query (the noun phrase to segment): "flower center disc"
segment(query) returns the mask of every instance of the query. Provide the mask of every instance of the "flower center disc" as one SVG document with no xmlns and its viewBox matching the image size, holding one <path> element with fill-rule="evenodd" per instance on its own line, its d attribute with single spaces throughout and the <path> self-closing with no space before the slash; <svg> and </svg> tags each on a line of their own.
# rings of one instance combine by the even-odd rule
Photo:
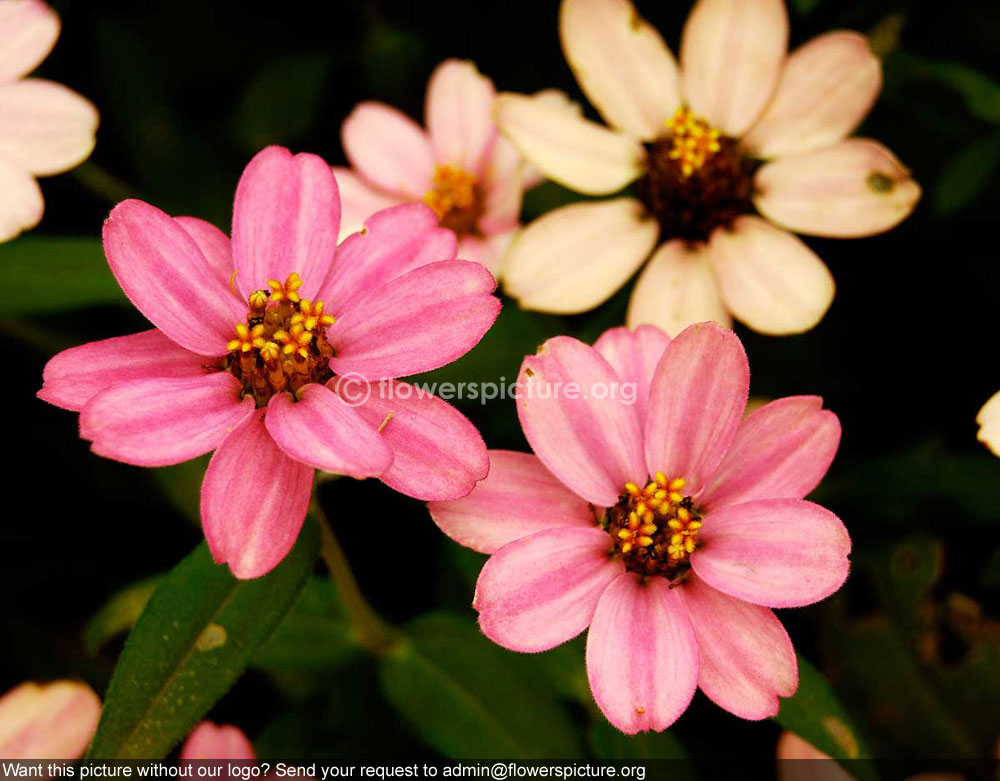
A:
<svg viewBox="0 0 1000 781">
<path fill-rule="evenodd" d="M 298 291 L 302 284 L 298 274 L 292 273 L 284 283 L 274 280 L 268 282 L 269 290 L 256 290 L 249 296 L 246 323 L 236 324 L 236 336 L 226 345 L 229 351 L 224 360 L 224 368 L 242 382 L 242 397 L 253 396 L 257 407 L 265 407 L 272 396 L 285 391 L 294 393 L 308 383 L 323 383 L 334 377 L 328 362 L 335 352 L 326 337 L 326 330 L 336 319 L 324 312 L 324 302 L 300 298 Z"/>
<path fill-rule="evenodd" d="M 649 213 L 659 221 L 662 239 L 677 238 L 706 241 L 716 227 L 729 225 L 740 214 L 753 212 L 750 198 L 756 163 L 743 155 L 736 140 L 722 134 L 688 109 L 678 108 L 673 118 L 666 122 L 668 134 L 646 145 L 646 174 L 636 182 L 637 194 Z"/>
<path fill-rule="evenodd" d="M 475 175 L 458 168 L 447 165 L 438 165 L 433 176 L 431 189 L 424 195 L 423 201 L 433 209 L 438 216 L 440 226 L 453 230 L 458 235 L 478 234 L 477 223 L 483 212 L 483 200 L 481 188 Z"/>
</svg>

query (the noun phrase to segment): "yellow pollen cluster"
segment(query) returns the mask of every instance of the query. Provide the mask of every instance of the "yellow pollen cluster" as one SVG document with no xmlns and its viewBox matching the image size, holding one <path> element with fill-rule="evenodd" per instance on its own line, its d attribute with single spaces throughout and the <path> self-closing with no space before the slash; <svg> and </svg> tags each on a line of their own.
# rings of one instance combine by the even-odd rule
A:
<svg viewBox="0 0 1000 781">
<path fill-rule="evenodd" d="M 626 483 L 625 488 L 630 509 L 627 518 L 627 526 L 618 531 L 617 535 L 621 542 L 620 550 L 624 554 L 629 553 L 636 546 L 648 547 L 654 543 L 653 535 L 661 528 L 657 524 L 666 520 L 669 526 L 674 521 L 666 518 L 672 514 L 672 508 L 684 501 L 681 492 L 685 484 L 684 478 L 669 479 L 661 472 L 656 472 L 655 479 L 643 488 L 634 483 Z"/>
<path fill-rule="evenodd" d="M 672 532 L 667 550 L 670 557 L 675 560 L 682 560 L 695 551 L 697 531 L 702 525 L 702 521 L 694 520 L 689 509 L 682 506 L 676 509 L 676 517 L 667 522 L 668 527 Z"/>
<path fill-rule="evenodd" d="M 459 234 L 477 233 L 477 224 L 481 211 L 477 176 L 462 169 L 448 165 L 438 165 L 435 170 L 431 188 L 425 193 L 423 201 L 435 211 L 441 225 L 454 231 Z"/>
<path fill-rule="evenodd" d="M 673 146 L 669 153 L 669 158 L 678 161 L 682 174 L 686 178 L 702 167 L 709 158 L 720 150 L 720 131 L 688 108 L 678 107 L 673 117 L 664 122 L 671 133 Z"/>
</svg>

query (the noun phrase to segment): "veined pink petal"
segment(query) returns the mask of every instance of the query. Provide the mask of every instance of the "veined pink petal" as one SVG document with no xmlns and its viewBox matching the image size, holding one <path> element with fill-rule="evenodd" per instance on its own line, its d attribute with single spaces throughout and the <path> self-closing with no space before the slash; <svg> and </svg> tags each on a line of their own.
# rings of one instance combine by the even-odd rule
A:
<svg viewBox="0 0 1000 781">
<path fill-rule="evenodd" d="M 602 592 L 623 570 L 620 560 L 608 556 L 613 544 L 606 532 L 596 528 L 556 528 L 536 533 L 505 545 L 495 552 L 484 566 L 478 579 L 473 607 L 479 612 L 479 625 L 486 636 L 503 647 L 520 652 L 538 652 L 550 649 L 580 634 L 590 623 Z"/>
<path fill-rule="evenodd" d="M 0 41 L 4 42 L 0 50 L 0 83 L 11 82 L 33 71 L 47 56 L 55 44 L 60 32 L 60 22 L 56 13 L 45 3 L 40 0 L 22 0 L 18 2 L 0 2 Z"/>
<path fill-rule="evenodd" d="M 979 441 L 986 445 L 996 455 L 1000 456 L 1000 391 L 991 397 L 978 413 L 976 422 L 980 427 L 977 437 Z"/>
<path fill-rule="evenodd" d="M 535 355 L 524 358 L 518 380 L 518 415 L 527 440 L 543 464 L 564 484 L 580 496 L 600 507 L 609 507 L 615 504 L 626 482 L 642 482 L 647 475 L 642 455 L 641 427 L 636 409 L 623 400 L 619 378 L 614 369 L 594 348 L 570 337 L 561 336 L 547 340 Z"/>
<path fill-rule="evenodd" d="M 435 161 L 430 141 L 422 129 L 412 120 L 397 109 L 375 102 L 363 102 L 356 106 L 341 126 L 341 138 L 345 153 L 352 166 L 364 179 L 387 193 L 419 200 L 430 187 Z"/>
<path fill-rule="evenodd" d="M 358 387 L 350 381 L 343 396 L 373 431 L 377 431 L 395 454 L 391 466 L 378 477 L 388 486 L 406 495 L 426 501 L 449 500 L 468 495 L 479 480 L 485 478 L 490 468 L 486 447 L 479 432 L 467 418 L 449 403 L 418 387 L 396 380 L 383 381 Z M 343 378 L 336 378 L 328 384 L 336 392 Z"/>
<path fill-rule="evenodd" d="M 215 562 L 227 564 L 238 579 L 249 579 L 264 575 L 280 563 L 294 545 L 306 515 L 312 488 L 313 469 L 286 455 L 275 443 L 257 413 L 253 414 L 228 436 L 213 456 L 206 471 L 201 492 L 201 516 L 207 542 Z"/>
<path fill-rule="evenodd" d="M 114 385 L 99 392 L 86 403 L 80 414 L 80 435 L 92 441 L 92 450 L 99 455 L 140 466 L 164 466 L 183 462 L 215 449 L 232 430 L 254 412 L 253 398 L 240 399 L 240 382 L 225 371 L 198 375 L 171 377 L 146 377 Z"/>
<path fill-rule="evenodd" d="M 346 239 L 337 251 L 336 259 L 319 296 L 326 304 L 326 310 L 338 317 L 353 307 L 356 302 L 380 287 L 414 269 L 432 262 L 456 259 L 456 238 L 452 231 L 439 227 L 437 216 L 430 208 L 422 204 L 410 203 L 385 209 L 367 217 L 363 231 Z"/>
<path fill-rule="evenodd" d="M 527 159 L 548 177 L 577 192 L 597 195 L 614 193 L 639 177 L 643 172 L 644 154 L 641 144 L 635 139 L 585 119 L 546 99 L 503 92 L 495 102 L 496 121 L 501 131 Z"/>
<path fill-rule="evenodd" d="M 680 239 L 673 239 L 661 245 L 652 257 L 635 284 L 630 301 L 627 320 L 629 327 L 634 328 L 644 323 L 655 325 L 669 334 L 676 335 L 694 323 L 712 321 L 726 327 L 731 326 L 732 319 L 722 301 L 705 244 L 690 244 Z"/>
<path fill-rule="evenodd" d="M 438 163 L 451 165 L 481 176 L 491 147 L 497 136 L 497 129 L 492 116 L 495 92 L 492 80 L 480 74 L 473 62 L 450 59 L 440 64 L 434 71 L 429 81 L 425 106 L 425 119 L 431 143 Z"/>
<path fill-rule="evenodd" d="M 762 115 L 742 140 L 744 146 L 760 157 L 769 158 L 817 149 L 840 141 L 853 131 L 870 110 L 880 90 L 882 81 L 880 60 L 872 53 L 866 37 L 854 32 L 841 30 L 818 36 L 796 49 L 787 59 L 774 97 Z"/>
<path fill-rule="evenodd" d="M 136 200 L 125 200 L 115 207 L 104 225 L 103 234 L 104 247 L 111 269 L 120 285 L 133 304 L 155 325 L 176 343 L 198 354 L 220 356 L 226 353 L 226 344 L 233 335 L 236 323 L 245 322 L 247 309 L 227 288 L 217 288 L 218 273 L 206 259 L 197 242 L 183 225 L 152 205 Z"/>
<path fill-rule="evenodd" d="M 0 242 L 14 238 L 23 231 L 34 227 L 41 219 L 44 208 L 42 193 L 35 179 L 23 168 L 0 156 Z"/>
<path fill-rule="evenodd" d="M 718 228 L 712 233 L 708 252 L 723 301 L 736 318 L 754 330 L 762 333 L 780 335 L 803 332 L 813 327 L 822 319 L 833 300 L 835 289 L 833 277 L 821 259 L 797 237 L 756 216 L 744 215 L 737 218 L 730 229 Z"/>
<path fill-rule="evenodd" d="M 740 718 L 758 720 L 777 715 L 780 704 L 779 697 L 789 697 L 796 691 L 798 683 L 796 655 L 791 641 L 779 620 L 770 609 L 736 599 L 708 586 L 696 577 L 692 577 L 677 591 L 687 605 L 698 644 L 700 659 L 699 688 L 716 704 Z"/>
<path fill-rule="evenodd" d="M 836 414 L 822 408 L 822 399 L 815 396 L 799 396 L 777 399 L 757 409 L 742 421 L 732 443 L 708 486 L 699 498 L 699 505 L 707 510 L 758 499 L 783 498 L 803 498 L 813 490 L 826 473 L 836 453 L 840 441 L 841 427 Z"/>
<path fill-rule="evenodd" d="M 773 94 L 786 55 L 789 30 L 787 14 L 783 0 L 698 0 L 685 25 L 681 48 L 682 89 L 689 106 L 729 136 L 740 136 L 753 124 Z"/>
<path fill-rule="evenodd" d="M 868 236 L 889 230 L 908 216 L 920 198 L 921 190 L 908 171 L 890 151 L 876 141 L 852 137 L 832 147 L 782 158 L 764 165 L 756 174 L 754 204 L 767 219 L 790 230 L 811 235 L 834 237 L 855 237 Z"/>
<path fill-rule="evenodd" d="M 135 380 L 158 378 L 201 377 L 206 375 L 205 366 L 215 360 L 191 352 L 179 346 L 155 328 L 141 333 L 111 338 L 88 343 L 62 351 L 48 361 L 43 371 L 43 387 L 38 393 L 38 397 L 59 407 L 78 412 L 99 392 L 112 386 Z"/>
<path fill-rule="evenodd" d="M 749 367 L 743 347 L 734 333 L 710 323 L 702 323 L 690 327 L 677 336 L 667 348 L 654 374 L 650 394 L 645 443 L 645 456 L 650 475 L 660 470 L 671 479 L 682 478 L 686 481 L 684 492 L 692 496 L 702 489 L 711 477 L 736 434 L 748 399 Z"/>
<path fill-rule="evenodd" d="M 465 546 L 484 553 L 492 553 L 506 544 L 544 530 L 565 527 L 595 527 L 595 511 L 589 503 L 568 489 L 532 454 L 498 450 L 489 450 L 489 473 L 468 496 L 451 501 L 428 503 L 428 509 L 434 521 L 449 537 Z"/>
<path fill-rule="evenodd" d="M 218 725 L 209 721 L 202 721 L 189 735 L 182 747 L 179 756 L 179 761 L 196 760 L 255 760 L 256 756 L 253 746 L 243 731 L 232 725 Z"/>
<path fill-rule="evenodd" d="M 371 425 L 351 406 L 325 386 L 318 384 L 308 384 L 298 391 L 296 401 L 289 392 L 273 396 L 268 405 L 265 426 L 276 443 L 287 455 L 312 467 L 361 479 L 381 475 L 389 468 L 393 459 L 392 449 L 378 433 L 375 425 Z"/>
<path fill-rule="evenodd" d="M 594 308 L 609 298 L 639 267 L 654 247 L 659 229 L 655 220 L 647 217 L 641 204 L 635 198 L 618 198 L 612 200 L 568 205 L 548 213 L 524 228 L 512 243 L 503 267 L 504 289 L 525 308 L 556 313 L 577 313 Z"/>
<path fill-rule="evenodd" d="M 664 133 L 664 123 L 681 104 L 676 62 L 657 30 L 639 16 L 630 0 L 568 0 L 562 3 L 560 13 L 560 36 L 564 53 L 582 89 L 609 124 L 645 141 L 651 141 Z"/>
<path fill-rule="evenodd" d="M 300 292 L 304 298 L 312 298 L 328 274 L 336 251 L 340 224 L 340 197 L 332 170 L 320 157 L 306 153 L 294 155 L 285 148 L 272 146 L 256 154 L 242 174 L 236 193 L 233 210 L 233 251 L 237 270 L 236 285 L 245 298 L 254 290 L 266 289 L 269 280 L 284 281 L 292 272 L 297 272 L 304 282 Z"/>
<path fill-rule="evenodd" d="M 594 348 L 611 364 L 622 382 L 631 384 L 634 388 L 632 396 L 641 425 L 646 419 L 650 386 L 655 369 L 667 346 L 670 342 L 670 338 L 665 332 L 654 326 L 648 325 L 641 325 L 633 331 L 625 327 L 617 327 L 604 332 L 594 344 Z"/>
<path fill-rule="evenodd" d="M 524 176 L 527 166 L 516 152 L 513 152 L 519 163 L 507 172 L 490 164 L 483 182 L 485 193 L 483 212 L 478 221 L 477 226 L 479 232 L 487 236 L 502 232 L 508 232 L 518 227 L 522 202 L 523 191 L 525 187 Z M 509 142 L 504 141 L 505 148 L 512 148 Z M 497 159 L 495 154 L 492 159 Z"/>
<path fill-rule="evenodd" d="M 341 199 L 341 222 L 339 238 L 341 241 L 364 228 L 366 220 L 377 212 L 399 204 L 403 200 L 399 197 L 385 193 L 366 182 L 349 168 L 334 166 L 333 170 Z"/>
<path fill-rule="evenodd" d="M 437 368 L 453 361 L 473 348 L 495 321 L 500 309 L 500 301 L 492 294 L 496 284 L 491 274 L 478 263 L 457 260 L 432 263 L 417 268 L 356 299 L 329 330 L 329 337 L 337 352 L 329 364 L 338 375 L 355 374 L 369 380 L 400 377 Z"/>
<path fill-rule="evenodd" d="M 46 684 L 22 683 L 0 697 L 0 757 L 12 760 L 75 760 L 82 756 L 95 733 L 101 710 L 100 700 L 93 690 L 84 683 L 66 680 L 61 680 Z"/>
<path fill-rule="evenodd" d="M 768 607 L 799 607 L 822 600 L 840 588 L 848 575 L 851 542 L 847 531 L 838 517 L 819 505 L 801 499 L 767 499 L 726 506 L 706 514 L 699 535 L 700 546 L 690 558 L 696 574 L 710 586 L 739 599 Z"/>
<path fill-rule="evenodd" d="M 588 633 L 586 658 L 588 677 L 594 698 L 607 719 L 618 729 L 629 735 L 648 730 L 661 731 L 667 728 L 686 710 L 696 690 L 699 674 L 699 650 L 685 604 L 666 579 L 653 576 L 643 583 L 634 573 L 623 573 L 605 589 L 601 596 Z"/>
<path fill-rule="evenodd" d="M 0 85 L 0 154 L 36 175 L 48 175 L 65 171 L 86 159 L 93 150 L 98 119 L 98 112 L 91 103 L 73 91 L 57 83 L 40 79 L 27 79 L 9 84 Z"/>
<path fill-rule="evenodd" d="M 181 216 L 174 218 L 195 241 L 207 261 L 206 272 L 212 272 L 218 285 L 231 292 L 230 281 L 236 269 L 230 238 L 221 230 L 207 221 L 195 217 Z M 245 307 L 246 303 L 240 299 L 240 306 Z"/>
</svg>

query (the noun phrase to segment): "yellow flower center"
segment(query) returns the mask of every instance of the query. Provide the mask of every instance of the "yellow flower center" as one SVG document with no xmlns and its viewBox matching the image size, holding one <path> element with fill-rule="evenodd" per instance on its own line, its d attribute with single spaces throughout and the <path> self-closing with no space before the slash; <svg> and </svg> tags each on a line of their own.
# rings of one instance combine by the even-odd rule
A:
<svg viewBox="0 0 1000 781">
<path fill-rule="evenodd" d="M 667 120 L 665 124 L 671 134 L 672 147 L 667 155 L 671 159 L 677 161 L 683 177 L 689 177 L 703 166 L 707 160 L 721 149 L 720 138 L 721 132 L 688 108 L 678 107 L 673 117 Z"/>
<path fill-rule="evenodd" d="M 274 280 L 268 281 L 268 288 L 252 292 L 248 298 L 249 309 L 245 323 L 235 325 L 235 337 L 228 342 L 224 368 L 242 382 L 242 396 L 254 396 L 257 407 L 264 407 L 274 394 L 288 391 L 294 393 L 306 384 L 327 382 L 333 375 L 328 362 L 335 353 L 326 336 L 326 329 L 335 323 L 335 318 L 324 312 L 324 301 L 302 299 L 299 293 L 302 281 L 297 273 L 292 273 L 284 283 Z"/>
<path fill-rule="evenodd" d="M 423 201 L 434 210 L 438 216 L 440 225 L 450 229 L 461 235 L 476 233 L 478 220 L 482 212 L 482 199 L 477 177 L 473 174 L 456 167 L 448 165 L 438 165 L 435 169 L 431 188 L 425 193 Z"/>
</svg>

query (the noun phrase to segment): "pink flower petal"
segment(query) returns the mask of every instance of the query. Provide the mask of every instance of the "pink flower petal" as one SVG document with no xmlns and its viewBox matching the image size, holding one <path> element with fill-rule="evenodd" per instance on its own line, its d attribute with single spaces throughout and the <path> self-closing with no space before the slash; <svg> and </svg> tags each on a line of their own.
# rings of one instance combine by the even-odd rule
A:
<svg viewBox="0 0 1000 781">
<path fill-rule="evenodd" d="M 780 706 L 779 697 L 789 697 L 796 691 L 798 683 L 796 655 L 790 639 L 778 619 L 770 609 L 736 599 L 706 585 L 696 577 L 692 577 L 677 591 L 687 605 L 698 644 L 700 660 L 699 688 L 717 705 L 743 719 L 758 720 L 775 716 Z"/>
<path fill-rule="evenodd" d="M 467 235 L 461 238 L 458 245 L 457 258 L 478 263 L 488 270 L 496 279 L 499 275 L 500 258 L 496 249 L 496 244 L 489 239 L 477 236 Z"/>
<path fill-rule="evenodd" d="M 273 396 L 268 405 L 265 426 L 277 445 L 289 456 L 312 467 L 361 479 L 381 475 L 389 468 L 393 459 L 392 449 L 376 430 L 377 424 L 371 425 L 351 406 L 323 385 L 309 384 L 298 391 L 296 401 L 290 393 L 283 393 Z"/>
<path fill-rule="evenodd" d="M 685 478 L 684 494 L 695 495 L 708 482 L 734 438 L 747 402 L 749 386 L 749 367 L 744 349 L 735 334 L 714 324 L 702 323 L 688 328 L 675 338 L 667 348 L 655 372 L 651 387 L 646 427 L 645 456 L 650 475 L 660 470 L 671 478 Z"/>
<path fill-rule="evenodd" d="M 319 297 L 326 302 L 327 310 L 337 316 L 354 307 L 355 303 L 380 287 L 414 269 L 432 262 L 456 259 L 456 238 L 452 231 L 439 227 L 437 216 L 430 208 L 422 204 L 410 203 L 389 208 L 369 216 L 365 221 L 365 230 L 346 239 L 337 251 L 336 259 Z"/>
<path fill-rule="evenodd" d="M 372 430 L 381 432 L 381 436 L 395 454 L 391 466 L 379 477 L 385 484 L 402 493 L 421 500 L 449 500 L 468 495 L 479 481 L 486 477 L 490 464 L 485 445 L 479 432 L 465 416 L 447 402 L 420 388 L 401 381 L 387 380 L 374 384 L 360 386 L 344 378 L 336 378 L 328 384 L 336 393 L 339 384 L 346 384 L 343 397 L 359 414 Z"/>
<path fill-rule="evenodd" d="M 258 414 L 253 414 L 228 436 L 213 456 L 206 471 L 201 493 L 201 515 L 207 543 L 215 561 L 227 564 L 237 578 L 248 579 L 264 575 L 280 563 L 294 545 L 306 515 L 312 489 L 313 469 L 285 455 L 272 439 Z"/>
<path fill-rule="evenodd" d="M 100 699 L 88 685 L 76 681 L 62 680 L 46 684 L 22 683 L 0 697 L 0 757 L 11 760 L 76 760 L 84 754 L 96 730 L 101 710 Z"/>
<path fill-rule="evenodd" d="M 339 237 L 341 241 L 365 227 L 365 222 L 375 213 L 403 202 L 399 197 L 385 193 L 366 182 L 349 168 L 334 166 L 333 170 L 341 199 L 341 224 Z"/>
<path fill-rule="evenodd" d="M 483 183 L 484 195 L 483 212 L 478 221 L 477 228 L 480 233 L 486 236 L 511 231 L 519 227 L 519 222 L 525 185 L 524 176 L 527 166 L 516 152 L 513 152 L 519 164 L 507 173 L 496 167 L 488 167 Z M 512 148 L 509 142 L 503 142 L 507 148 Z"/>
<path fill-rule="evenodd" d="M 814 38 L 798 48 L 788 57 L 774 97 L 763 114 L 743 139 L 743 145 L 760 157 L 769 158 L 818 149 L 840 141 L 853 131 L 870 110 L 880 90 L 882 81 L 880 61 L 872 52 L 865 36 L 849 31 L 834 31 Z"/>
<path fill-rule="evenodd" d="M 514 239 L 502 269 L 505 292 L 518 299 L 523 308 L 556 313 L 575 313 L 589 310 L 604 302 L 633 275 L 655 245 L 659 229 L 655 220 L 647 217 L 641 204 L 634 198 L 618 198 L 613 200 L 572 204 L 557 209 L 532 222 Z"/>
<path fill-rule="evenodd" d="M 50 81 L 39 79 L 28 79 L 0 86 L 0 154 L 36 175 L 49 175 L 65 171 L 86 159 L 94 147 L 98 116 L 96 109 L 90 102 L 68 88 Z"/>
<path fill-rule="evenodd" d="M 48 55 L 57 40 L 60 30 L 59 17 L 47 4 L 38 0 L 29 0 L 21 2 L 0 2 L 0 41 L 4 42 L 0 50 L 0 83 L 11 82 L 33 71 Z"/>
<path fill-rule="evenodd" d="M 633 331 L 625 327 L 609 329 L 594 343 L 594 348 L 613 366 L 621 382 L 631 384 L 634 389 L 634 403 L 641 425 L 646 419 L 650 386 L 655 369 L 670 341 L 670 337 L 656 326 L 641 325 Z"/>
<path fill-rule="evenodd" d="M 699 536 L 700 546 L 690 560 L 695 573 L 709 585 L 738 599 L 769 607 L 799 607 L 822 600 L 840 588 L 848 575 L 851 543 L 847 530 L 836 515 L 814 503 L 797 499 L 768 499 L 727 506 L 705 514 Z"/>
<path fill-rule="evenodd" d="M 99 455 L 140 466 L 164 466 L 183 462 L 215 449 L 232 430 L 254 412 L 253 398 L 240 399 L 240 382 L 226 372 L 203 373 L 199 376 L 148 377 L 114 385 L 99 392 L 88 401 L 80 415 L 80 436 L 92 441 L 92 450 Z"/>
<path fill-rule="evenodd" d="M 126 200 L 116 206 L 105 223 L 103 231 L 104 247 L 111 269 L 120 285 L 133 304 L 155 325 L 176 343 L 198 354 L 220 356 L 226 353 L 226 344 L 233 336 L 236 323 L 245 322 L 247 308 L 225 287 L 219 290 L 217 269 L 206 260 L 197 242 L 183 225 L 155 207 L 138 200 Z"/>
<path fill-rule="evenodd" d="M 648 476 L 643 462 L 641 430 L 636 410 L 623 399 L 619 378 L 614 369 L 594 348 L 569 337 L 556 337 L 546 341 L 535 355 L 524 358 L 518 381 L 518 415 L 527 440 L 544 465 L 571 490 L 601 508 L 614 505 L 627 482 L 641 482 Z"/>
<path fill-rule="evenodd" d="M 495 105 L 496 120 L 502 132 L 528 160 L 548 177 L 577 192 L 596 195 L 614 193 L 639 177 L 643 173 L 644 151 L 637 140 L 588 120 L 544 98 L 504 93 L 497 98 Z"/>
<path fill-rule="evenodd" d="M 609 124 L 642 140 L 651 141 L 664 133 L 664 123 L 681 104 L 676 62 L 657 30 L 641 18 L 629 0 L 569 0 L 560 6 L 560 36 L 564 53 L 583 91 Z"/>
<path fill-rule="evenodd" d="M 787 14 L 783 0 L 698 0 L 685 25 L 681 48 L 682 89 L 690 107 L 729 136 L 740 136 L 753 124 L 773 94 L 786 54 L 789 30 Z"/>
<path fill-rule="evenodd" d="M 834 760 L 794 733 L 786 731 L 781 734 L 776 746 L 777 760 L 777 781 L 856 781 L 855 777 Z M 958 774 L 921 773 L 908 777 L 906 781 L 962 781 L 965 777 Z M 798 760 L 820 760 L 818 761 L 796 761 Z"/>
<path fill-rule="evenodd" d="M 368 182 L 391 194 L 419 200 L 430 187 L 435 161 L 430 142 L 423 130 L 402 112 L 380 103 L 364 102 L 357 105 L 341 126 L 341 138 L 345 153 L 353 168 Z"/>
<path fill-rule="evenodd" d="M 41 219 L 44 208 L 42 193 L 35 179 L 23 168 L 0 157 L 0 242 L 6 241 L 15 237 L 24 231 L 35 227 Z"/>
<path fill-rule="evenodd" d="M 209 721 L 202 721 L 189 735 L 182 747 L 179 756 L 179 761 L 196 760 L 255 760 L 256 756 L 253 746 L 243 731 L 232 725 L 218 725 Z"/>
<path fill-rule="evenodd" d="M 213 363 L 214 359 L 197 355 L 179 346 L 155 328 L 141 333 L 111 338 L 85 344 L 62 351 L 48 361 L 43 372 L 43 387 L 38 393 L 38 397 L 59 407 L 78 412 L 99 392 L 112 386 L 135 380 L 159 378 L 201 377 L 206 374 L 205 365 Z"/>
<path fill-rule="evenodd" d="M 337 374 L 357 374 L 368 380 L 399 377 L 438 368 L 453 361 L 473 348 L 494 322 L 499 312 L 501 302 L 492 294 L 496 283 L 488 271 L 477 263 L 462 261 L 442 261 L 421 266 L 355 299 L 350 307 L 329 330 L 329 337 L 337 352 L 329 364 Z"/>
<path fill-rule="evenodd" d="M 486 636 L 503 647 L 520 652 L 538 652 L 550 649 L 580 634 L 590 623 L 602 592 L 623 570 L 621 562 L 609 555 L 613 545 L 608 534 L 597 528 L 559 528 L 543 531 L 502 546 L 487 562 L 478 579 L 473 607 L 479 612 L 479 625 Z"/>
<path fill-rule="evenodd" d="M 776 335 L 799 333 L 810 329 L 822 319 L 833 300 L 835 289 L 833 277 L 821 259 L 798 238 L 756 216 L 745 215 L 737 218 L 731 229 L 717 229 L 711 236 L 709 251 L 722 299 L 736 318 L 758 332 Z"/>
<path fill-rule="evenodd" d="M 694 323 L 713 321 L 726 327 L 731 325 L 732 320 L 721 298 L 716 279 L 712 269 L 705 244 L 690 244 L 680 239 L 673 239 L 660 246 L 648 263 L 636 283 L 632 293 L 627 318 L 629 327 L 634 328 L 644 323 L 655 325 L 669 334 L 676 335 Z"/>
<path fill-rule="evenodd" d="M 607 719 L 618 729 L 629 735 L 648 730 L 661 731 L 670 726 L 687 708 L 696 690 L 699 674 L 699 650 L 685 604 L 666 579 L 654 577 L 643 582 L 633 573 L 624 573 L 608 586 L 601 596 L 588 633 L 586 661 L 589 682 L 595 700 Z"/>
<path fill-rule="evenodd" d="M 595 510 L 589 503 L 569 490 L 532 454 L 498 450 L 489 450 L 489 475 L 477 485 L 469 496 L 451 501 L 428 503 L 428 509 L 435 523 L 451 538 L 465 546 L 484 553 L 491 553 L 511 542 L 544 530 L 565 527 L 593 527 L 595 523 Z"/>
<path fill-rule="evenodd" d="M 340 201 L 336 181 L 330 168 L 320 157 L 310 154 L 293 155 L 285 148 L 273 146 L 260 151 L 247 166 L 237 187 L 233 211 L 233 252 L 238 272 L 235 283 L 245 299 L 253 290 L 266 289 L 269 280 L 283 281 L 293 272 L 298 273 L 304 282 L 300 292 L 304 298 L 312 298 L 328 274 L 336 251 L 340 224 Z"/>
<path fill-rule="evenodd" d="M 976 422 L 980 427 L 976 438 L 984 444 L 996 455 L 1000 456 L 1000 391 L 992 396 L 977 414 Z"/>
<path fill-rule="evenodd" d="M 223 231 L 205 220 L 193 217 L 182 216 L 174 218 L 195 241 L 205 258 L 218 283 L 226 288 L 230 288 L 230 282 L 236 269 L 233 257 L 231 240 Z M 244 302 L 240 299 L 240 305 L 245 306 Z"/>
<path fill-rule="evenodd" d="M 813 490 L 826 473 L 836 453 L 840 441 L 841 427 L 837 416 L 831 411 L 822 409 L 822 399 L 813 395 L 782 398 L 764 405 L 743 420 L 731 445 L 708 486 L 699 498 L 699 504 L 707 510 L 758 499 L 783 498 L 803 498 Z"/>
<path fill-rule="evenodd" d="M 452 165 L 477 175 L 482 175 L 488 154 L 497 136 L 497 130 L 492 116 L 495 92 L 492 80 L 480 74 L 473 62 L 450 59 L 440 64 L 433 72 L 428 85 L 425 108 L 425 119 L 431 143 L 438 163 Z"/>
<path fill-rule="evenodd" d="M 868 236 L 889 230 L 908 216 L 920 198 L 921 188 L 910 177 L 909 172 L 890 151 L 876 141 L 853 137 L 829 148 L 782 158 L 764 165 L 756 174 L 754 204 L 767 219 L 790 230 L 811 235 L 834 237 L 855 237 Z"/>
</svg>

